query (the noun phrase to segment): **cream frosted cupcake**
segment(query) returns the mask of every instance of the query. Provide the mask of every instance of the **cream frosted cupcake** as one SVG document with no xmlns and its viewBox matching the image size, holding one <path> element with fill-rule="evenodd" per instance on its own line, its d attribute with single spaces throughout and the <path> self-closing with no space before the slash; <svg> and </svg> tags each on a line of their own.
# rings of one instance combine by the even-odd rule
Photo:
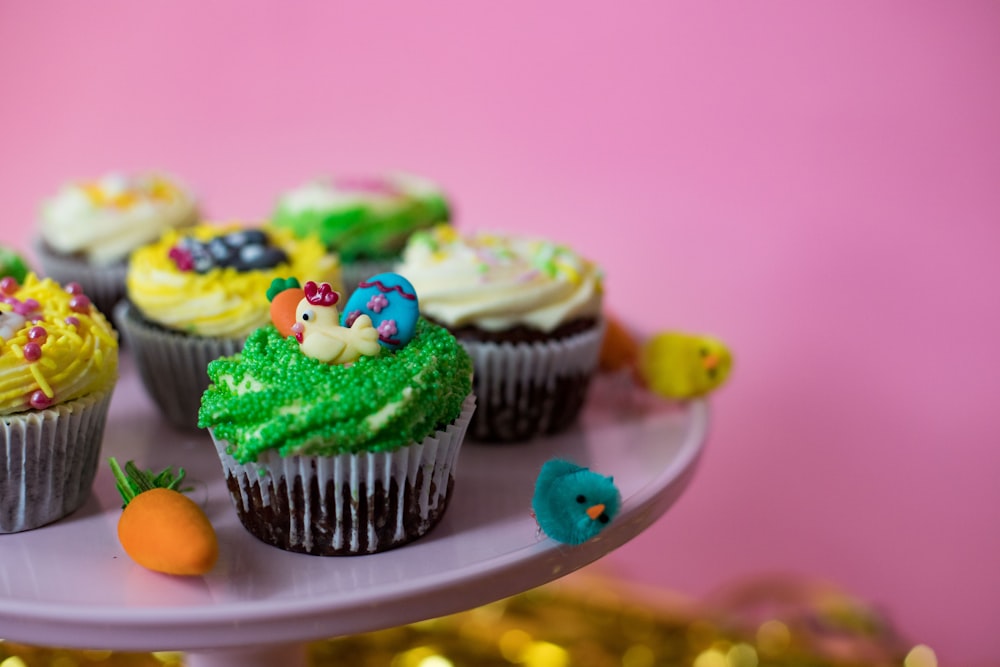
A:
<svg viewBox="0 0 1000 667">
<path fill-rule="evenodd" d="M 602 314 L 603 276 L 598 267 L 566 246 L 539 239 L 481 232 L 462 235 L 449 226 L 440 226 L 412 235 L 396 270 L 410 280 L 421 297 L 420 308 L 425 317 L 450 329 L 473 358 L 478 407 L 469 432 L 471 438 L 486 441 L 518 441 L 562 431 L 575 422 L 584 403 L 591 378 L 597 369 L 604 326 Z"/>
<path fill-rule="evenodd" d="M 210 224 L 166 232 L 160 239 L 133 252 L 127 274 L 127 298 L 115 310 L 115 319 L 136 362 L 144 387 L 167 419 L 179 428 L 196 429 L 200 396 L 208 385 L 206 367 L 212 359 L 237 352 L 250 333 L 269 321 L 269 303 L 265 294 L 273 278 L 315 276 L 340 286 L 339 262 L 315 237 L 297 238 L 285 230 L 230 223 Z"/>
<path fill-rule="evenodd" d="M 298 235 L 316 233 L 327 246 L 338 254 L 343 264 L 345 289 L 352 292 L 360 280 L 392 268 L 407 240 L 414 231 L 451 221 L 451 206 L 444 192 L 437 184 L 417 176 L 398 172 L 376 177 L 354 178 L 317 179 L 287 191 L 279 197 L 272 218 L 272 225 L 290 229 Z"/>
<path fill-rule="evenodd" d="M 0 457 L 0 533 L 19 532 L 51 523 L 78 509 L 86 501 L 95 475 L 107 413 L 118 370 L 118 337 L 106 319 L 91 303 L 78 284 L 70 283 L 64 288 L 51 279 L 40 279 L 29 272 L 21 286 L 10 275 L 0 280 L 0 415 L 5 455 Z"/>
<path fill-rule="evenodd" d="M 295 336 L 283 336 L 274 325 L 254 331 L 239 354 L 213 361 L 207 369 L 212 382 L 202 399 L 199 424 L 213 434 L 237 514 L 247 530 L 264 542 L 283 549 L 319 555 L 357 555 L 384 551 L 417 540 L 439 522 L 451 498 L 457 457 L 476 402 L 471 392 L 471 359 L 448 331 L 419 317 L 411 285 L 390 273 L 366 283 L 370 292 L 348 302 L 340 314 L 331 290 L 309 281 L 296 309 Z"/>
<path fill-rule="evenodd" d="M 42 206 L 35 250 L 44 273 L 60 282 L 78 282 L 101 311 L 109 315 L 114 305 L 124 296 L 127 257 L 131 251 L 160 237 L 166 230 L 194 225 L 198 219 L 197 204 L 191 192 L 170 175 L 156 172 L 133 174 L 110 173 L 94 180 L 72 182 L 65 185 Z"/>
</svg>

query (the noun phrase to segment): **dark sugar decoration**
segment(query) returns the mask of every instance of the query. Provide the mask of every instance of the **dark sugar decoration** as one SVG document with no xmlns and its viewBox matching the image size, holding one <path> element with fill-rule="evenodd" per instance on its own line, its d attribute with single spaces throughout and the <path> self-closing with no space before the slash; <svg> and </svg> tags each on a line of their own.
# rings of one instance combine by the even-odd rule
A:
<svg viewBox="0 0 1000 667">
<path fill-rule="evenodd" d="M 169 252 L 169 256 L 181 271 L 193 271 L 201 275 L 214 269 L 231 267 L 240 272 L 269 269 L 288 262 L 287 252 L 271 243 L 267 235 L 261 230 L 242 230 L 218 236 L 204 242 L 192 237 L 182 238 Z"/>
</svg>

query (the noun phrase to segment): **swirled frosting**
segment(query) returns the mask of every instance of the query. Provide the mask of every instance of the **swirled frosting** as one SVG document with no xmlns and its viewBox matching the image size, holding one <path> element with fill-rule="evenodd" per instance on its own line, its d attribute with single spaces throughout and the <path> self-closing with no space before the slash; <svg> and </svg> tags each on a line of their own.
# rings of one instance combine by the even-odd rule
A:
<svg viewBox="0 0 1000 667">
<path fill-rule="evenodd" d="M 565 246 L 539 239 L 488 233 L 460 234 L 450 226 L 438 226 L 430 230 L 418 232 L 411 237 L 395 270 L 410 280 L 420 297 L 420 312 L 451 328 L 472 324 L 489 331 L 499 331 L 522 325 L 547 332 L 577 318 L 600 316 L 603 288 L 603 274 L 596 265 Z"/>
<path fill-rule="evenodd" d="M 327 282 L 341 290 L 339 261 L 314 236 L 298 239 L 289 231 L 230 223 L 226 224 L 203 224 L 182 230 L 169 230 L 157 241 L 132 252 L 126 280 L 128 298 L 147 319 L 167 328 L 205 337 L 243 338 L 269 322 L 269 303 L 265 294 L 273 279 L 295 277 L 304 282 L 308 278 Z M 271 245 L 282 250 L 286 256 L 285 260 L 266 268 L 239 270 L 232 266 L 216 266 L 200 273 L 179 260 L 177 250 L 192 240 L 207 245 L 227 234 L 248 229 L 258 229 L 264 232 Z"/>
<path fill-rule="evenodd" d="M 207 371 L 212 383 L 203 395 L 199 416 L 199 427 L 212 428 L 216 438 L 230 442 L 230 454 L 241 463 L 254 461 L 261 452 L 275 448 L 282 456 L 303 455 L 330 455 L 371 451 L 391 451 L 424 438 L 458 418 L 464 400 L 471 391 L 472 361 L 453 336 L 441 327 L 420 318 L 413 340 L 396 351 L 383 350 L 378 356 L 364 357 L 349 365 L 328 364 L 303 354 L 295 338 L 282 336 L 272 325 L 257 330 L 249 336 L 240 354 L 211 361 Z"/>
<path fill-rule="evenodd" d="M 450 208 L 445 196 L 439 187 L 429 181 L 409 174 L 396 173 L 385 176 L 360 179 L 318 179 L 290 190 L 279 197 L 272 220 L 273 225 L 291 229 L 298 235 L 315 233 L 346 262 L 358 260 L 391 258 L 396 257 L 413 231 L 450 221 Z"/>
<path fill-rule="evenodd" d="M 64 288 L 51 279 L 40 279 L 30 272 L 21 286 L 10 276 L 0 279 L 0 414 L 6 415 L 34 409 L 42 409 L 79 398 L 106 387 L 117 379 L 118 349 L 117 335 L 104 316 L 90 302 L 79 286 L 71 283 Z"/>
<path fill-rule="evenodd" d="M 192 225 L 197 222 L 197 205 L 191 193 L 171 177 L 160 173 L 129 175 L 110 173 L 96 180 L 69 183 L 62 187 L 57 194 L 44 203 L 41 210 L 40 233 L 43 240 L 54 250 L 63 254 L 79 254 L 94 265 L 109 265 L 124 261 L 133 249 L 157 239 L 168 229 Z"/>
</svg>

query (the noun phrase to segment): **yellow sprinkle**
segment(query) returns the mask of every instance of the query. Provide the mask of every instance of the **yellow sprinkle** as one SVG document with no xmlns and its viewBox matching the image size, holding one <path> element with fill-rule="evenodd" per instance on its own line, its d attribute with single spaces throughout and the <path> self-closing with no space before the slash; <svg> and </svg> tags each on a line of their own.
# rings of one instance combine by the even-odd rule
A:
<svg viewBox="0 0 1000 667">
<path fill-rule="evenodd" d="M 579 285 L 582 280 L 580 275 L 576 268 L 565 262 L 556 260 L 554 263 L 557 268 L 575 285 Z"/>
<path fill-rule="evenodd" d="M 36 381 L 41 389 L 49 399 L 53 398 L 54 393 L 43 375 L 37 364 L 31 364 L 29 368 Z"/>
<path fill-rule="evenodd" d="M 18 656 L 11 656 L 0 662 L 0 667 L 27 667 L 27 664 Z"/>
</svg>

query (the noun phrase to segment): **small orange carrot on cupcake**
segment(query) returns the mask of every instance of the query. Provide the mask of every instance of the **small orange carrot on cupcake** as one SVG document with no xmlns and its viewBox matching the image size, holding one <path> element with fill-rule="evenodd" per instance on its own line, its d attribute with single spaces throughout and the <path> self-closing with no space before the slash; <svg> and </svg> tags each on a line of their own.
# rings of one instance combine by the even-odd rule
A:
<svg viewBox="0 0 1000 667">
<path fill-rule="evenodd" d="M 202 575 L 211 570 L 218 558 L 218 542 L 214 528 L 201 508 L 179 489 L 185 475 L 183 468 L 174 473 L 169 467 L 158 474 L 141 470 L 131 461 L 125 462 L 124 471 L 113 456 L 109 462 L 116 480 L 116 486 L 124 501 L 124 506 L 118 525 L 119 540 L 126 553 L 138 564 L 151 570 L 173 575 Z"/>
<path fill-rule="evenodd" d="M 305 296 L 305 292 L 296 278 L 292 277 L 287 279 L 275 278 L 266 293 L 268 299 L 270 303 L 270 316 L 273 323 L 284 338 L 292 335 L 291 327 L 296 321 L 296 309 L 299 303 Z"/>
</svg>

